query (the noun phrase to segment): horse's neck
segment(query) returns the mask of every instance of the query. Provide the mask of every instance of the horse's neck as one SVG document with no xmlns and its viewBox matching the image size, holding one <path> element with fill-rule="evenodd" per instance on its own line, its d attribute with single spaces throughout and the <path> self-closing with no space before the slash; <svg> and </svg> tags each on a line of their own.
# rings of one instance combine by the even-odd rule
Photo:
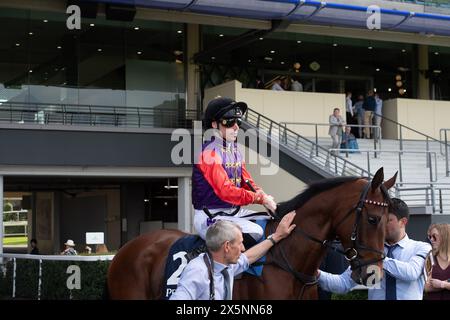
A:
<svg viewBox="0 0 450 320">
<path fill-rule="evenodd" d="M 325 240 L 331 227 L 321 221 L 317 221 L 311 229 L 311 222 L 307 219 L 308 215 L 305 214 L 304 219 L 301 218 L 302 213 L 300 210 L 297 214 L 299 217 L 296 222 L 298 230 L 294 230 L 289 237 L 281 241 L 279 249 L 283 251 L 287 261 L 295 271 L 308 275 L 314 275 L 320 264 L 325 254 L 325 248 L 320 244 L 304 236 L 300 230 L 312 237 L 313 237 L 319 240 Z M 279 250 L 274 258 L 281 263 L 286 263 L 283 256 Z M 275 231 L 276 227 L 274 223 L 268 225 L 269 229 L 269 233 Z"/>
</svg>

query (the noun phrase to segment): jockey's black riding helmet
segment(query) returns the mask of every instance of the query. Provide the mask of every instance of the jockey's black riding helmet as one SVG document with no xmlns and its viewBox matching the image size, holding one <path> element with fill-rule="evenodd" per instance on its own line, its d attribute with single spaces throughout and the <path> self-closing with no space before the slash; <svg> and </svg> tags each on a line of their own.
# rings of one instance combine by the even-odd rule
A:
<svg viewBox="0 0 450 320">
<path fill-rule="evenodd" d="M 213 121 L 218 121 L 222 119 L 238 118 L 242 118 L 246 111 L 248 107 L 245 102 L 237 102 L 230 98 L 218 97 L 209 102 L 204 115 L 203 123 L 206 129 L 211 128 Z"/>
</svg>

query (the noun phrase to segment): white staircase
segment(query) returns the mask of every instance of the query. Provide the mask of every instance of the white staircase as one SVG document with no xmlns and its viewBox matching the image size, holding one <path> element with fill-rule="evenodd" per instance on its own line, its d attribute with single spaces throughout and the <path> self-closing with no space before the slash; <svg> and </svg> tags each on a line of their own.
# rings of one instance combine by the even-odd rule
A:
<svg viewBox="0 0 450 320">
<path fill-rule="evenodd" d="M 445 155 L 441 154 L 441 144 L 434 141 L 428 142 L 428 149 L 431 153 L 431 169 L 427 164 L 427 145 L 426 141 L 414 140 L 403 140 L 403 153 L 399 157 L 399 153 L 394 151 L 400 150 L 400 140 L 394 140 L 382 139 L 380 150 L 376 158 L 373 152 L 369 152 L 369 160 L 367 157 L 367 152 L 353 153 L 349 153 L 347 158 L 344 152 L 340 153 L 341 157 L 345 158 L 350 162 L 374 174 L 380 167 L 384 168 L 385 177 L 389 178 L 399 171 L 396 187 L 396 196 L 400 197 L 404 200 L 411 206 L 429 206 L 431 210 L 437 213 L 450 213 L 450 177 L 446 177 L 446 162 Z M 373 140 L 365 139 L 357 139 L 360 151 L 367 150 L 374 150 L 374 145 Z M 325 148 L 331 148 L 331 138 L 319 138 L 319 145 Z"/>
</svg>

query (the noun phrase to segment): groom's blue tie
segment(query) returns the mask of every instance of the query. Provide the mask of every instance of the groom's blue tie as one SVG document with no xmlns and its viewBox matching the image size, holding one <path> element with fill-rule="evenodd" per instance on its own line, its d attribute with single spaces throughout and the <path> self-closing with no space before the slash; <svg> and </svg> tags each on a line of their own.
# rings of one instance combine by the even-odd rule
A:
<svg viewBox="0 0 450 320">
<path fill-rule="evenodd" d="M 386 300 L 397 300 L 396 287 L 396 278 L 395 278 L 388 272 L 386 272 Z M 398 245 L 399 244 L 397 244 L 390 246 L 385 246 L 388 248 L 387 257 L 392 258 L 393 258 L 393 252 Z"/>
</svg>

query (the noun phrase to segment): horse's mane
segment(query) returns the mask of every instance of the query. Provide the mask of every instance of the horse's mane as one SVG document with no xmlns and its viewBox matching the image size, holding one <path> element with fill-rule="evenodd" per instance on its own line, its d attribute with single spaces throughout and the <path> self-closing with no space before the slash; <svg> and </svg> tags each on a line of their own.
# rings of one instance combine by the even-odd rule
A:
<svg viewBox="0 0 450 320">
<path fill-rule="evenodd" d="M 359 177 L 350 176 L 348 177 L 341 177 L 325 179 L 314 182 L 309 185 L 308 188 L 290 200 L 283 202 L 278 204 L 276 212 L 279 217 L 281 217 L 290 212 L 302 206 L 314 196 L 320 193 L 336 187 L 342 184 L 360 179 Z"/>
</svg>

